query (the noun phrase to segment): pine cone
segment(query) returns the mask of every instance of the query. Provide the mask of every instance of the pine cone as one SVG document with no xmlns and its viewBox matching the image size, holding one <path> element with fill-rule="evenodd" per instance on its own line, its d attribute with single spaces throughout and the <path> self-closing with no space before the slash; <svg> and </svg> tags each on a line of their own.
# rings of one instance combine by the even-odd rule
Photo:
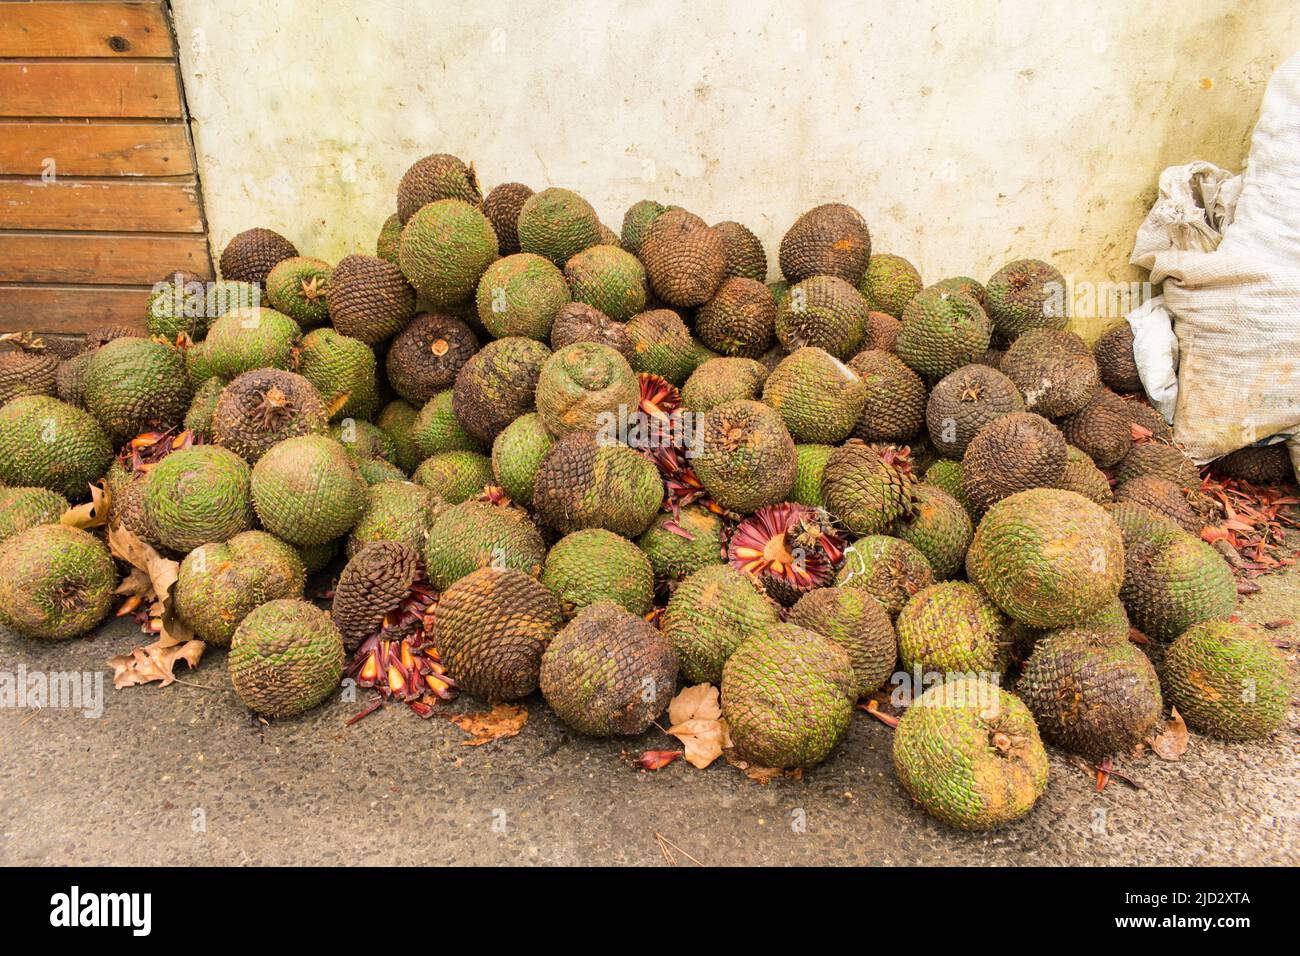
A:
<svg viewBox="0 0 1300 956">
<path fill-rule="evenodd" d="M 331 612 L 335 624 L 343 636 L 346 649 L 351 653 L 367 638 L 383 627 L 386 615 L 398 608 L 410 594 L 412 587 L 422 576 L 420 556 L 416 549 L 405 543 L 382 540 L 368 544 L 350 560 L 343 570 L 336 588 Z M 395 638 L 404 636 L 396 631 L 391 635 Z"/>
</svg>

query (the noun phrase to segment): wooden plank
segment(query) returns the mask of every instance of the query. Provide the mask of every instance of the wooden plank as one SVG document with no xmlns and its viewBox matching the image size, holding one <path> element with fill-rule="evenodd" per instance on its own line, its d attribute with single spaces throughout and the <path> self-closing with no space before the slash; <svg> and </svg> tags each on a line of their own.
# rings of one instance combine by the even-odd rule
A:
<svg viewBox="0 0 1300 956">
<path fill-rule="evenodd" d="M 174 123 L 49 122 L 0 121 L 0 174 L 41 175 L 53 163 L 52 172 L 56 175 L 87 176 L 154 176 L 191 174 L 195 172 L 184 127 Z"/>
<path fill-rule="evenodd" d="M 171 63 L 147 62 L 26 62 L 0 62 L 0 116 L 23 117 L 76 117 L 181 118 L 181 104 L 175 66 Z"/>
<path fill-rule="evenodd" d="M 175 270 L 190 271 L 204 277 L 211 277 L 212 273 L 206 240 L 201 236 L 142 236 L 120 235 L 30 234 L 0 234 L 0 282 L 18 282 L 121 285 L 152 284 Z"/>
<path fill-rule="evenodd" d="M 150 292 L 149 287 L 27 286 L 0 285 L 0 332 L 32 330 L 37 332 L 68 334 L 83 333 L 100 325 L 124 325 L 144 332 L 147 303 Z"/>
<path fill-rule="evenodd" d="M 171 35 L 159 3 L 88 2 L 72 4 L 57 2 L 32 2 L 18 4 L 8 3 L 0 7 L 0 57 L 14 58 L 69 57 L 110 57 L 115 58 L 172 57 Z"/>
<path fill-rule="evenodd" d="M 49 183 L 38 180 L 0 180 L 0 229 L 202 233 L 203 225 L 195 182 L 82 181 L 60 178 Z"/>
</svg>

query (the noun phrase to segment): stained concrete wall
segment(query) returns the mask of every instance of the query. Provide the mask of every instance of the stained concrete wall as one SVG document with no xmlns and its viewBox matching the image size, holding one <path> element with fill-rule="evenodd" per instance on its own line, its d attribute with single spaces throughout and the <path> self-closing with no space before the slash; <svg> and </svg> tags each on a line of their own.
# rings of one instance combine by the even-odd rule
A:
<svg viewBox="0 0 1300 956">
<path fill-rule="evenodd" d="M 1291 0 L 1156 0 L 968 2 L 782 3 L 775 0 L 468 3 L 223 0 L 172 0 L 214 249 L 243 228 L 261 224 L 283 231 L 305 252 L 329 259 L 372 248 L 380 224 L 394 209 L 395 185 L 409 163 L 428 152 L 448 151 L 474 161 L 485 186 L 512 180 L 579 190 L 616 231 L 626 206 L 645 196 L 680 204 L 714 221 L 733 217 L 755 229 L 773 255 L 781 234 L 801 210 L 823 201 L 849 201 L 868 217 L 877 250 L 906 254 L 930 280 L 953 274 L 987 275 L 1009 257 L 1048 257 L 1079 283 L 1136 279 L 1126 264 L 1136 226 L 1154 197 L 1156 176 L 1164 166 L 1200 157 L 1234 169 L 1243 162 L 1265 82 L 1274 66 L 1300 46 L 1300 7 Z"/>
</svg>

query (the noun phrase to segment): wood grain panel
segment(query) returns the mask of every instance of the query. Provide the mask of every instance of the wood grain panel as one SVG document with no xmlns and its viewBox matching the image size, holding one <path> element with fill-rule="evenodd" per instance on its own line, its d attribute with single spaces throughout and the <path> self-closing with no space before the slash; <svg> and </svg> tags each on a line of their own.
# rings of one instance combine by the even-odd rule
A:
<svg viewBox="0 0 1300 956">
<path fill-rule="evenodd" d="M 0 229 L 202 233 L 203 225 L 195 182 L 92 182 L 61 179 L 46 183 L 38 180 L 0 180 Z"/>
<path fill-rule="evenodd" d="M 175 270 L 190 271 L 204 277 L 211 277 L 211 270 L 206 241 L 202 236 L 180 236 L 17 234 L 0 234 L 0 282 L 14 282 L 122 285 L 151 284 Z"/>
<path fill-rule="evenodd" d="M 21 117 L 78 117 L 181 118 L 181 104 L 175 63 L 150 62 L 57 62 L 21 61 L 0 63 L 0 116 Z"/>
<path fill-rule="evenodd" d="M 51 159 L 55 175 L 86 176 L 149 176 L 186 175 L 195 173 L 184 126 L 173 123 L 117 123 L 74 121 L 60 122 L 42 121 L 11 121 L 0 123 L 0 174 L 41 175 Z"/>
<path fill-rule="evenodd" d="M 154 57 L 165 58 L 173 56 L 171 38 L 160 3 L 89 2 L 77 3 L 54 2 L 0 3 L 0 57 L 14 58 L 69 57 L 99 57 L 122 58 Z"/>
<path fill-rule="evenodd" d="M 75 286 L 22 286 L 0 285 L 0 332 L 31 330 L 64 334 L 83 333 L 100 325 L 123 325 L 143 331 L 150 288 Z"/>
</svg>

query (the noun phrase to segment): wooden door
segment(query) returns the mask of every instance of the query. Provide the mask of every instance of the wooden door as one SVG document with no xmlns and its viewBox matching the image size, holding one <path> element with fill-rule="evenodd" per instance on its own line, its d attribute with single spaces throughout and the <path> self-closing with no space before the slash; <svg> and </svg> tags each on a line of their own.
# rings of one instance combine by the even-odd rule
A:
<svg viewBox="0 0 1300 956">
<path fill-rule="evenodd" d="M 213 273 L 169 10 L 163 2 L 39 2 L 0 0 L 0 330 L 74 334 L 105 323 L 144 327 L 145 306 L 150 286 L 177 269 L 210 277 Z"/>
</svg>

